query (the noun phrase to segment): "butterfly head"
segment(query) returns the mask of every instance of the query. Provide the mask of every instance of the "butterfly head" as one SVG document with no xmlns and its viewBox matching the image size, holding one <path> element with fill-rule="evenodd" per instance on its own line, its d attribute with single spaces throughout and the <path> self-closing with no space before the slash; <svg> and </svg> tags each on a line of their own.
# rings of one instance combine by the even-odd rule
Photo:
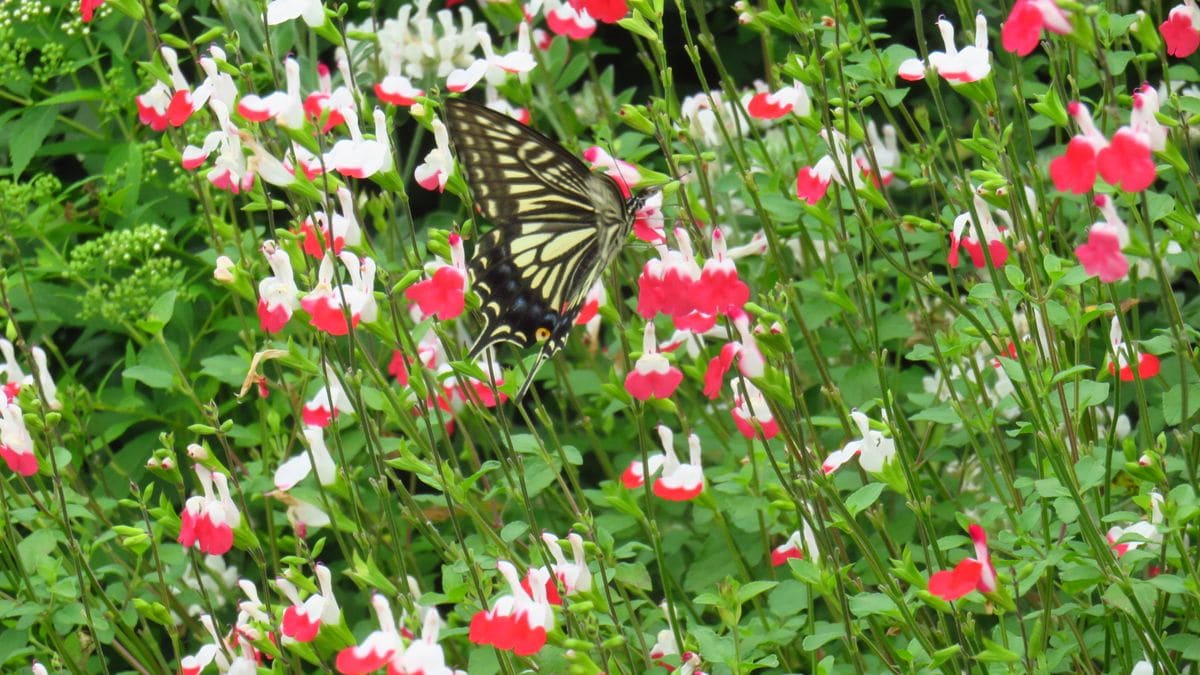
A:
<svg viewBox="0 0 1200 675">
<path fill-rule="evenodd" d="M 626 203 L 626 210 L 628 214 L 634 214 L 641 210 L 650 199 L 662 191 L 662 186 L 652 186 L 638 192 L 629 198 Z"/>
</svg>

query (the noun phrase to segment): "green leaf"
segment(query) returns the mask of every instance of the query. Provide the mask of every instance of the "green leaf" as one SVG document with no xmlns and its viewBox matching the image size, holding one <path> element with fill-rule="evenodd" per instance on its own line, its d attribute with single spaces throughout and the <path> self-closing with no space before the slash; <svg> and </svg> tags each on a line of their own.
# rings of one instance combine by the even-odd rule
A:
<svg viewBox="0 0 1200 675">
<path fill-rule="evenodd" d="M 852 518 L 873 504 L 879 497 L 885 487 L 883 483 L 872 483 L 862 487 L 846 498 L 845 505 Z"/>
<path fill-rule="evenodd" d="M 899 613 L 895 603 L 887 595 L 880 593 L 861 593 L 849 598 L 849 606 L 852 614 L 859 619 L 874 615 L 895 615 Z"/>
<path fill-rule="evenodd" d="M 976 654 L 975 659 L 982 662 L 1005 663 L 1015 663 L 1021 660 L 1020 654 L 1008 649 L 989 639 L 983 637 L 983 642 L 985 646 L 985 650 Z"/>
<path fill-rule="evenodd" d="M 737 592 L 737 599 L 739 603 L 744 603 L 756 596 L 771 590 L 777 586 L 779 582 L 771 581 L 752 581 L 740 587 Z"/>
<path fill-rule="evenodd" d="M 127 368 L 122 372 L 123 377 L 129 379 L 139 381 L 152 388 L 157 389 L 165 389 L 171 386 L 173 379 L 172 374 L 168 371 L 164 369 L 144 364 Z"/>
<path fill-rule="evenodd" d="M 27 109 L 7 130 L 9 134 L 9 146 L 12 176 L 18 178 L 41 147 L 54 124 L 57 116 L 57 107 L 47 106 Z"/>
<path fill-rule="evenodd" d="M 616 566 L 614 577 L 617 582 L 635 589 L 650 592 L 653 588 L 653 583 L 649 573 L 645 566 L 639 563 L 621 563 Z"/>
<path fill-rule="evenodd" d="M 173 315 L 175 303 L 178 294 L 176 290 L 169 290 L 158 298 L 148 312 L 146 317 L 137 322 L 138 327 L 150 334 L 159 334 L 170 321 Z"/>
</svg>

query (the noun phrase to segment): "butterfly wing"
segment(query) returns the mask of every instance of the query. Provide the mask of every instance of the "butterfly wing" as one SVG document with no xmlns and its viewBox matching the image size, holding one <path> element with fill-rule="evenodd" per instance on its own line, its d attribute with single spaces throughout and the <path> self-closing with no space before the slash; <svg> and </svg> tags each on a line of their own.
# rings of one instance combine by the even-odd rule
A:
<svg viewBox="0 0 1200 675">
<path fill-rule="evenodd" d="M 550 353 L 561 346 L 591 286 L 624 242 L 632 222 L 621 191 L 610 177 L 592 173 L 583 162 L 549 138 L 494 110 L 459 99 L 445 101 L 445 116 L 452 143 L 470 187 L 477 212 L 497 227 L 481 237 L 471 263 L 476 291 L 481 295 L 484 327 L 470 353 L 474 356 L 493 343 L 510 342 L 522 347 L 545 341 Z"/>
</svg>

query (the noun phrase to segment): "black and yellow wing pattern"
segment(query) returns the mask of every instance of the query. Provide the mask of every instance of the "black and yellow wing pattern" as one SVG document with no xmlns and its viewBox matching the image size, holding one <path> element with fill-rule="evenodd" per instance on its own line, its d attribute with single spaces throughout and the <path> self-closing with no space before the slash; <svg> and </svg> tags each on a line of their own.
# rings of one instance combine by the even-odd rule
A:
<svg viewBox="0 0 1200 675">
<path fill-rule="evenodd" d="M 482 299 L 483 327 L 469 354 L 473 358 L 492 344 L 507 342 L 523 347 L 544 343 L 538 363 L 562 346 L 589 290 L 627 239 L 633 222 L 634 200 L 626 200 L 613 178 L 590 171 L 586 164 L 551 139 L 501 113 L 462 99 L 447 99 L 442 106 L 452 145 L 469 187 L 477 214 L 496 227 L 479 239 L 471 264 L 474 287 Z"/>
</svg>

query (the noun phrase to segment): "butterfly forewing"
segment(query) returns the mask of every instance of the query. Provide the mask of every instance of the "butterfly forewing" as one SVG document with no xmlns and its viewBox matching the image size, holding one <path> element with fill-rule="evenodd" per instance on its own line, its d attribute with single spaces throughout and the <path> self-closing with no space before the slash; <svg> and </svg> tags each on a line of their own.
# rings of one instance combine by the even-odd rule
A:
<svg viewBox="0 0 1200 675">
<path fill-rule="evenodd" d="M 497 227 L 480 238 L 472 263 L 475 290 L 481 295 L 484 326 L 471 352 L 473 356 L 495 342 L 511 342 L 523 347 L 547 340 L 550 350 L 560 347 L 587 294 L 607 264 L 623 244 L 632 222 L 620 190 L 610 178 L 590 172 L 584 163 L 550 139 L 498 112 L 456 98 L 445 103 L 446 121 L 457 156 L 466 176 L 478 214 Z"/>
</svg>

